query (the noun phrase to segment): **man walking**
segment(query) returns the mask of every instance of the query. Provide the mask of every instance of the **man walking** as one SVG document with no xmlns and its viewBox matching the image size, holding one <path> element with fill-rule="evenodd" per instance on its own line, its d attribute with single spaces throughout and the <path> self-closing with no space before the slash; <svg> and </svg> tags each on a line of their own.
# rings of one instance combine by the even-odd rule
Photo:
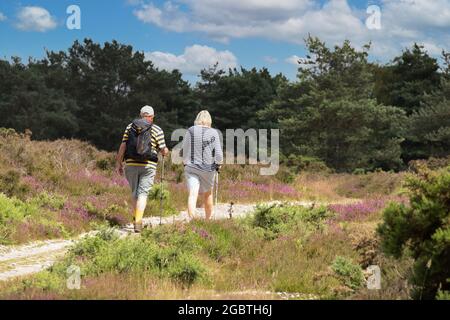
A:
<svg viewBox="0 0 450 320">
<path fill-rule="evenodd" d="M 169 151 L 165 143 L 164 134 L 161 128 L 153 123 L 155 113 L 152 107 L 144 106 L 141 110 L 140 114 L 141 118 L 133 121 L 126 129 L 116 159 L 116 172 L 121 175 L 125 172 L 126 178 L 130 186 L 132 194 L 132 210 L 134 217 L 134 232 L 141 233 L 143 226 L 142 221 L 144 212 L 147 204 L 147 197 L 153 185 L 158 161 L 158 151 L 164 156 L 168 155 Z M 125 170 L 123 165 L 125 160 Z"/>
</svg>

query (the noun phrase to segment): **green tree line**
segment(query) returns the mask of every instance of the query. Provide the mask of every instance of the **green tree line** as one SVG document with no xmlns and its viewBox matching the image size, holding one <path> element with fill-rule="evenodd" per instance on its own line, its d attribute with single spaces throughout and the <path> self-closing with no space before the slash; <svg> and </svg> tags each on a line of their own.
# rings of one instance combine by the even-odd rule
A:
<svg viewBox="0 0 450 320">
<path fill-rule="evenodd" d="M 144 104 L 151 104 L 157 109 L 157 122 L 169 136 L 174 129 L 191 125 L 197 112 L 207 108 L 213 116 L 217 128 L 223 130 L 230 128 L 280 128 L 283 156 L 316 158 L 337 171 L 372 170 L 379 168 L 387 170 L 400 170 L 411 160 L 447 156 L 450 152 L 450 54 L 443 52 L 444 65 L 432 57 L 418 44 L 406 49 L 389 63 L 383 64 L 368 61 L 370 45 L 357 49 L 348 41 L 331 48 L 317 38 L 309 37 L 305 42 L 309 53 L 299 64 L 297 81 L 290 81 L 282 74 L 273 75 L 266 69 L 238 69 L 222 70 L 216 65 L 201 71 L 199 83 L 192 85 L 183 79 L 181 72 L 160 70 L 140 52 L 133 50 L 132 46 L 121 44 L 115 41 L 99 44 L 89 39 L 74 42 L 68 50 L 56 52 L 48 51 L 43 59 L 30 59 L 26 64 L 16 57 L 0 61 L 0 127 L 14 128 L 19 131 L 31 130 L 35 139 L 77 138 L 88 141 L 105 150 L 115 150 L 125 127 Z"/>
</svg>

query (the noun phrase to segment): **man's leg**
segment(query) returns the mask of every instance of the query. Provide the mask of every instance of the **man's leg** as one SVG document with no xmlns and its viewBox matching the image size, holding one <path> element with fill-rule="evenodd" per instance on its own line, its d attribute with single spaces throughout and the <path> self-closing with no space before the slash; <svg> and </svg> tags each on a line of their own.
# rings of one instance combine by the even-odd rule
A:
<svg viewBox="0 0 450 320">
<path fill-rule="evenodd" d="M 137 203 L 137 199 L 134 194 L 131 197 L 131 210 L 132 216 L 135 216 L 136 209 Z"/>
<path fill-rule="evenodd" d="M 205 210 L 206 216 L 206 220 L 210 220 L 211 217 L 213 213 L 214 207 L 213 201 L 213 197 L 212 190 L 203 194 L 204 200 Z"/>
<path fill-rule="evenodd" d="M 136 222 L 136 212 L 138 196 L 137 191 L 138 193 L 139 179 L 139 175 L 138 168 L 136 167 L 130 166 L 126 166 L 125 169 L 125 175 L 130 187 L 131 191 L 131 208 L 132 216 L 134 216 L 134 222 Z"/>
<path fill-rule="evenodd" d="M 139 229 L 142 229 L 142 222 L 144 213 L 146 208 L 148 195 L 153 185 L 155 176 L 156 174 L 156 170 L 152 168 L 140 167 L 139 170 L 139 183 L 137 189 L 137 197 L 135 215 L 135 223 L 137 226 L 136 231 L 139 231 Z"/>
<path fill-rule="evenodd" d="M 147 195 L 139 195 L 136 201 L 135 214 L 135 223 L 137 224 L 141 224 L 147 203 Z"/>
</svg>

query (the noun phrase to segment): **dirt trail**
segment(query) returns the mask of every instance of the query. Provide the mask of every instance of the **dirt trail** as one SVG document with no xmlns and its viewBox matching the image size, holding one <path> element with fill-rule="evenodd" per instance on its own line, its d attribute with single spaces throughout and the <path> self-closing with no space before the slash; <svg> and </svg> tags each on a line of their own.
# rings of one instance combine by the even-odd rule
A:
<svg viewBox="0 0 450 320">
<path fill-rule="evenodd" d="M 75 244 L 81 239 L 85 237 L 94 235 L 96 231 L 83 234 L 74 239 L 40 241 L 25 245 L 19 246 L 0 246 L 0 281 L 9 280 L 13 278 L 24 276 L 39 272 L 51 266 L 60 258 Z M 254 204 L 237 204 L 233 205 L 230 218 L 230 204 L 220 204 L 216 206 L 214 220 L 244 217 L 253 211 L 256 205 Z M 186 212 L 182 211 L 179 215 L 161 218 L 157 217 L 144 218 L 144 225 L 151 226 L 156 226 L 160 224 L 170 224 L 176 222 L 185 222 L 189 220 Z M 128 236 L 132 230 L 132 225 L 127 225 L 126 227 L 118 231 L 122 237 Z M 306 206 L 312 206 L 313 202 L 296 202 L 291 204 Z M 204 216 L 204 209 L 198 209 L 197 214 L 200 218 Z"/>
</svg>

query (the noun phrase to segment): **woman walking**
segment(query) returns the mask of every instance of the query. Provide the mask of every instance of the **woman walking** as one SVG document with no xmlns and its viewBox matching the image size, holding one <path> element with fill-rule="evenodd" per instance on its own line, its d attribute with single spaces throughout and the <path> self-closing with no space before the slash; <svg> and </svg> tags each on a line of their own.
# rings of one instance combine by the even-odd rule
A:
<svg viewBox="0 0 450 320">
<path fill-rule="evenodd" d="M 192 220 L 195 216 L 197 200 L 199 194 L 203 197 L 203 201 L 205 206 L 206 220 L 209 220 L 213 214 L 214 207 L 213 200 L 213 191 L 215 175 L 219 171 L 223 161 L 223 154 L 219 134 L 217 130 L 211 128 L 212 124 L 212 118 L 208 111 L 205 110 L 200 112 L 197 116 L 193 127 L 190 127 L 183 140 L 183 160 L 185 168 L 185 176 L 189 193 L 188 202 L 188 215 Z"/>
</svg>

